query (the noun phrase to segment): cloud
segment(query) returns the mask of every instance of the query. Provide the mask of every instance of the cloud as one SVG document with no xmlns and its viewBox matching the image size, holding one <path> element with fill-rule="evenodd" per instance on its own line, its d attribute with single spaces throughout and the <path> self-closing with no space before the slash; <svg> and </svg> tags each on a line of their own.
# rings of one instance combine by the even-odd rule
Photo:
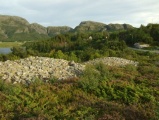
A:
<svg viewBox="0 0 159 120">
<path fill-rule="evenodd" d="M 150 22 L 159 22 L 159 9 L 158 11 L 159 5 L 159 1 L 157 0 L 110 0 L 82 0 L 78 1 L 72 0 L 11 0 L 13 1 L 7 0 L 0 0 L 0 14 L 3 14 L 14 15 L 26 18 L 29 22 L 36 22 L 43 25 L 48 26 L 55 26 L 66 25 L 74 27 L 78 25 L 81 21 L 87 20 L 91 20 L 101 22 L 103 22 L 107 24 L 112 23 L 129 23 L 135 26 L 140 26 L 140 24 L 146 24 Z"/>
</svg>

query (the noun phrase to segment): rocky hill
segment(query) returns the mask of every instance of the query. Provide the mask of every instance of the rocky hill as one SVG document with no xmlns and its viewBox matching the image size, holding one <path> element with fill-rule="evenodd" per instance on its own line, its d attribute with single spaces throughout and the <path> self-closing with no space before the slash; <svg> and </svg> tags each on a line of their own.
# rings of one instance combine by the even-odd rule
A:
<svg viewBox="0 0 159 120">
<path fill-rule="evenodd" d="M 36 40 L 45 39 L 49 38 L 54 35 L 61 33 L 63 33 L 67 32 L 73 28 L 67 27 L 49 27 L 45 27 L 39 24 L 35 23 L 31 24 L 26 20 L 23 18 L 15 16 L 12 16 L 0 15 L 0 41 L 7 41 L 5 40 L 11 41 L 15 41 Z"/>
<path fill-rule="evenodd" d="M 133 29 L 134 27 L 128 24 L 109 24 L 107 25 L 103 23 L 91 21 L 85 21 L 81 22 L 76 28 L 75 26 L 74 32 L 94 32 L 109 31 L 107 32 L 113 31 L 124 30 Z"/>
<path fill-rule="evenodd" d="M 103 30 L 105 28 L 106 24 L 98 22 L 90 21 L 85 21 L 81 22 L 76 28 L 75 26 L 74 32 L 86 32 L 90 31 L 91 32 L 92 31 L 97 32 Z"/>
<path fill-rule="evenodd" d="M 15 16 L 10 16 L 0 15 L 0 40 L 6 41 L 4 40 L 13 41 L 17 41 L 21 40 L 21 41 L 37 39 L 43 38 L 47 38 L 49 36 L 43 32 L 45 28 L 42 27 L 42 26 L 35 24 L 28 24 L 30 23 L 26 20 L 22 18 Z"/>
<path fill-rule="evenodd" d="M 71 27 L 65 26 L 60 26 L 56 27 L 50 26 L 48 28 L 47 26 L 47 31 L 49 36 L 53 36 L 58 34 L 65 33 L 69 32 L 73 30 Z"/>
<path fill-rule="evenodd" d="M 81 22 L 78 26 L 73 29 L 73 28 L 66 26 L 61 26 L 57 27 L 53 26 L 45 27 L 39 24 L 35 23 L 30 24 L 26 19 L 20 17 L 14 16 L 0 15 L 0 41 L 19 41 L 34 40 L 47 39 L 53 36 L 61 33 L 74 32 L 93 32 L 104 31 L 108 31 L 125 30 L 133 28 L 131 25 L 125 24 L 113 24 L 105 25 L 107 24 L 91 21 L 85 21 Z"/>
<path fill-rule="evenodd" d="M 110 24 L 105 26 L 106 30 L 110 31 L 123 30 L 133 29 L 134 27 L 132 25 L 126 24 Z"/>
</svg>

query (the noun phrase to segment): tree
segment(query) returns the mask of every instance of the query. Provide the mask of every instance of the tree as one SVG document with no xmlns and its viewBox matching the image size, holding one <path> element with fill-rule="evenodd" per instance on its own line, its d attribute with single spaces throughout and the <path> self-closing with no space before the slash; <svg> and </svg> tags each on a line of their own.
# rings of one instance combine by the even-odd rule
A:
<svg viewBox="0 0 159 120">
<path fill-rule="evenodd" d="M 57 50 L 59 51 L 55 52 L 55 54 L 53 55 L 55 58 L 64 59 L 66 58 L 66 56 L 61 50 Z"/>
<path fill-rule="evenodd" d="M 23 47 L 13 47 L 11 50 L 13 54 L 20 57 L 20 58 L 24 58 L 27 57 L 27 53 L 25 48 Z"/>
</svg>

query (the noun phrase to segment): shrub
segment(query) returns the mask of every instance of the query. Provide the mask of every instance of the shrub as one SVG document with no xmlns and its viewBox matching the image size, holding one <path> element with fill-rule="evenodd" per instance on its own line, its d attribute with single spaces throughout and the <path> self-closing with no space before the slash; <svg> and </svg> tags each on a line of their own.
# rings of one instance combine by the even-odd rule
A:
<svg viewBox="0 0 159 120">
<path fill-rule="evenodd" d="M 85 70 L 79 82 L 80 87 L 85 90 L 88 91 L 92 91 L 97 89 L 95 88 L 97 88 L 99 83 L 99 79 L 98 79 L 100 75 L 100 72 L 96 70 L 93 66 L 87 66 L 85 69 Z"/>
</svg>

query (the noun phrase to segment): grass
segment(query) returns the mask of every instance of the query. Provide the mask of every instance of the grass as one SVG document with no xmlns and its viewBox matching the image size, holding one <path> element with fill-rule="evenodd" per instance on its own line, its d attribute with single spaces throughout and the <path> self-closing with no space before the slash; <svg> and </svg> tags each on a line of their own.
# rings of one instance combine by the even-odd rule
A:
<svg viewBox="0 0 159 120">
<path fill-rule="evenodd" d="M 159 71 L 156 71 L 159 67 L 146 64 L 136 67 L 129 65 L 125 67 L 113 67 L 107 66 L 103 64 L 97 64 L 93 66 L 87 66 L 83 74 L 78 78 L 74 78 L 66 80 L 60 81 L 54 80 L 50 82 L 45 83 L 40 80 L 36 79 L 33 83 L 28 86 L 22 85 L 5 83 L 0 79 L 0 119 L 3 120 L 138 120 L 159 120 L 159 112 L 158 99 L 159 101 L 158 83 L 157 85 Z"/>
<path fill-rule="evenodd" d="M 3 48 L 8 47 L 8 48 L 22 46 L 23 44 L 23 42 L 0 42 L 0 47 Z"/>
</svg>

